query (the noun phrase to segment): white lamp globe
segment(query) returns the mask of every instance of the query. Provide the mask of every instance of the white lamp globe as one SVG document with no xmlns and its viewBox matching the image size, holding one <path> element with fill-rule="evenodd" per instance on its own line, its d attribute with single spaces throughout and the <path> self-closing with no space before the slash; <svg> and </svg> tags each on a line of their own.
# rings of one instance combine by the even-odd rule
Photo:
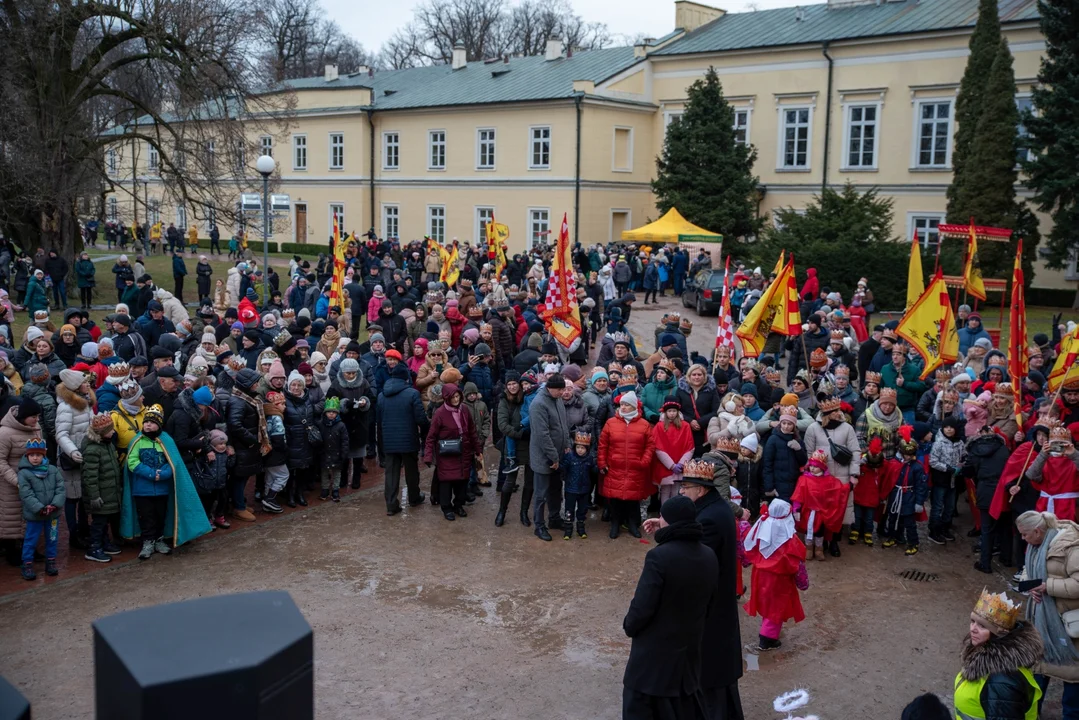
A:
<svg viewBox="0 0 1079 720">
<path fill-rule="evenodd" d="M 270 155 L 261 155 L 256 162 L 256 168 L 259 173 L 263 175 L 268 175 L 272 174 L 276 166 L 275 160 Z"/>
</svg>

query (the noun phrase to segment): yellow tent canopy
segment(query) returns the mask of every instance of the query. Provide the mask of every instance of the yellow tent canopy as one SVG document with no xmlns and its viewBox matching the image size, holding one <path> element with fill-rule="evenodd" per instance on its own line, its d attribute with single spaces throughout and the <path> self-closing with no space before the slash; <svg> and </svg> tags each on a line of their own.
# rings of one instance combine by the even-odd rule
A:
<svg viewBox="0 0 1079 720">
<path fill-rule="evenodd" d="M 681 215 L 677 209 L 672 207 L 668 212 L 659 219 L 639 228 L 621 232 L 621 240 L 629 242 L 645 242 L 676 243 L 688 241 L 722 243 L 723 235 L 708 231 L 689 222 Z"/>
</svg>

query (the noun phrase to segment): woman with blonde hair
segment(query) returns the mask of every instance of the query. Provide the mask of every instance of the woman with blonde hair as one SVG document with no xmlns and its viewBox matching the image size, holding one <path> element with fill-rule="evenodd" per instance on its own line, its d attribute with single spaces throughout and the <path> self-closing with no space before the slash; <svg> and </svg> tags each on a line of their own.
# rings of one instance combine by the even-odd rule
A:
<svg viewBox="0 0 1079 720">
<path fill-rule="evenodd" d="M 1025 578 L 1042 580 L 1041 584 L 1030 590 L 1030 600 L 1026 609 L 1026 618 L 1037 631 L 1044 646 L 1044 656 L 1034 669 L 1035 677 L 1044 694 L 1052 677 L 1064 681 L 1062 717 L 1068 720 L 1079 718 L 1079 640 L 1069 635 L 1068 628 L 1079 622 L 1079 525 L 1048 512 L 1026 511 L 1016 519 L 1016 528 L 1028 545 L 1024 570 Z"/>
</svg>

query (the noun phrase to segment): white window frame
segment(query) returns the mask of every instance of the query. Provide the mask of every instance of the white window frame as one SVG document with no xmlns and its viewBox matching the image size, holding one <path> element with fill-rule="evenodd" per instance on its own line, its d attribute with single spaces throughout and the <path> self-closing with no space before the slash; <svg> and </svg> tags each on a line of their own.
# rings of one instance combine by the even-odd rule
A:
<svg viewBox="0 0 1079 720">
<path fill-rule="evenodd" d="M 177 227 L 182 233 L 186 233 L 188 227 L 186 206 L 180 205 L 176 209 L 176 223 Z M 186 243 L 186 236 L 184 240 Z"/>
<path fill-rule="evenodd" d="M 212 206 L 208 206 L 206 209 L 207 215 L 207 227 L 208 231 L 213 229 L 216 224 L 216 208 Z"/>
<path fill-rule="evenodd" d="M 382 203 L 382 222 L 383 238 L 388 239 L 395 237 L 399 238 L 400 228 L 400 207 L 396 204 L 392 204 Z M 393 233 L 390 228 L 391 220 L 392 216 Z"/>
<path fill-rule="evenodd" d="M 109 149 L 106 154 L 106 164 L 107 174 L 111 176 L 116 174 L 118 170 L 118 152 L 114 149 Z"/>
<path fill-rule="evenodd" d="M 681 118 L 684 114 L 684 109 L 680 110 L 665 110 L 663 114 L 664 130 L 664 134 L 666 134 L 667 129 L 675 119 Z"/>
<path fill-rule="evenodd" d="M 1036 113 L 1036 109 L 1033 104 L 1031 92 L 1015 93 L 1015 100 L 1017 108 L 1021 114 L 1022 110 L 1019 106 L 1020 101 L 1030 101 L 1032 110 Z M 1030 136 L 1020 117 L 1020 122 L 1017 128 L 1017 142 L 1021 143 L 1025 137 Z M 1034 155 L 1033 151 L 1028 148 L 1026 151 L 1026 158 L 1019 158 L 1017 151 L 1017 166 L 1019 166 L 1023 160 L 1028 161 L 1032 160 Z"/>
<path fill-rule="evenodd" d="M 107 211 L 109 220 L 115 222 L 118 217 L 118 199 L 114 196 L 108 198 L 108 207 Z"/>
<path fill-rule="evenodd" d="M 769 218 L 775 231 L 780 231 L 786 227 L 778 218 L 774 210 L 769 213 Z M 794 208 L 795 215 L 804 216 L 806 213 L 806 209 L 802 208 Z M 775 208 L 778 209 L 788 209 L 785 207 Z"/>
<path fill-rule="evenodd" d="M 147 201 L 147 213 L 150 224 L 156 224 L 160 222 L 160 199 L 152 198 Z"/>
<path fill-rule="evenodd" d="M 551 211 L 549 207 L 528 207 L 526 217 L 526 230 L 527 234 L 526 241 L 528 250 L 532 248 L 539 242 L 546 241 L 550 246 L 551 216 Z M 546 213 L 546 226 L 547 234 L 542 238 L 538 238 L 533 224 L 534 220 L 534 213 L 542 212 Z"/>
<path fill-rule="evenodd" d="M 428 131 L 427 164 L 428 171 L 445 171 L 447 162 L 447 132 L 443 129 L 433 129 Z M 436 148 L 441 148 L 441 165 L 434 164 Z"/>
<path fill-rule="evenodd" d="M 206 150 L 206 162 L 208 171 L 213 171 L 216 164 L 216 141 L 212 139 L 207 141 Z"/>
<path fill-rule="evenodd" d="M 550 170 L 552 165 L 553 137 L 552 127 L 549 125 L 536 125 L 529 127 L 529 140 L 527 148 L 528 155 L 527 160 L 529 170 Z M 547 160 L 546 164 L 537 164 L 533 162 L 537 143 L 544 143 L 545 141 L 547 146 L 546 150 Z M 547 130 L 547 135 L 546 139 L 536 137 L 536 130 Z"/>
<path fill-rule="evenodd" d="M 328 138 L 329 160 L 329 170 L 344 170 L 345 155 L 344 132 L 330 132 Z M 340 158 L 335 158 L 335 152 L 339 152 Z M 334 141 L 339 138 L 339 142 Z"/>
<path fill-rule="evenodd" d="M 260 154 L 273 157 L 273 137 L 269 135 L 262 135 L 259 140 Z"/>
<path fill-rule="evenodd" d="M 400 169 L 400 133 L 395 131 L 382 132 L 382 170 L 387 171 L 396 171 Z M 391 148 L 394 150 L 394 163 L 389 165 L 389 152 Z"/>
<path fill-rule="evenodd" d="M 843 107 L 844 129 L 841 162 L 841 170 L 852 172 L 875 171 L 879 169 L 879 163 L 881 144 L 881 118 L 883 102 L 857 102 L 845 103 Z M 853 110 L 858 109 L 863 109 L 863 118 L 859 123 L 863 128 L 869 124 L 864 119 L 864 109 L 873 108 L 875 118 L 872 124 L 874 128 L 872 164 L 863 165 L 850 165 L 850 147 L 853 125 Z M 859 156 L 864 154 L 859 150 Z M 862 140 L 864 144 L 864 134 Z"/>
<path fill-rule="evenodd" d="M 614 218 L 615 214 L 626 214 L 626 225 L 627 229 L 631 229 L 633 225 L 632 216 L 632 209 L 627 207 L 616 207 L 610 209 L 609 214 L 608 242 L 621 242 L 621 238 L 614 235 Z"/>
<path fill-rule="evenodd" d="M 345 202 L 331 201 L 328 204 L 328 230 L 327 237 L 332 236 L 333 232 L 333 220 L 335 208 L 339 209 L 338 216 L 340 221 L 340 233 L 342 237 L 347 233 L 345 222 L 346 218 L 345 209 Z"/>
<path fill-rule="evenodd" d="M 159 171 L 160 163 L 160 155 L 157 148 L 152 143 L 148 143 L 147 166 L 149 173 L 156 173 Z"/>
<path fill-rule="evenodd" d="M 950 171 L 953 146 L 955 106 L 955 96 L 951 97 L 935 97 L 917 98 L 914 103 L 914 121 L 912 131 L 912 144 L 911 169 L 918 170 L 929 170 Z M 942 164 L 924 164 L 920 163 L 921 131 L 923 122 L 922 117 L 923 107 L 930 104 L 934 105 L 949 104 L 949 115 L 947 119 L 947 142 L 944 161 Z M 938 119 L 934 118 L 934 122 L 938 122 Z"/>
<path fill-rule="evenodd" d="M 293 171 L 301 171 L 306 172 L 308 168 L 308 152 L 307 135 L 303 133 L 292 135 L 292 167 Z M 298 162 L 301 148 L 303 155 L 303 160 L 302 164 Z"/>
<path fill-rule="evenodd" d="M 752 106 L 734 106 L 735 121 L 732 129 L 735 134 L 735 143 L 747 146 L 751 146 Z M 738 115 L 743 112 L 747 118 L 744 127 L 744 141 L 739 141 L 737 137 L 737 132 L 741 127 L 738 123 Z"/>
<path fill-rule="evenodd" d="M 489 214 L 489 221 L 493 221 L 496 207 L 492 206 L 474 206 L 474 237 L 477 238 L 478 247 L 482 249 L 482 254 L 486 257 L 486 240 L 484 216 Z"/>
<path fill-rule="evenodd" d="M 440 244 L 444 244 L 446 235 L 446 205 L 427 205 L 426 209 L 427 227 L 427 234 L 433 239 Z M 441 232 L 436 234 L 433 223 L 437 218 L 441 220 Z M 440 217 L 436 218 L 435 211 L 440 211 Z"/>
<path fill-rule="evenodd" d="M 792 104 L 788 105 L 779 105 L 777 109 L 779 113 L 776 167 L 776 171 L 797 172 L 810 172 L 812 167 L 813 131 L 815 106 L 811 104 Z M 787 124 L 786 119 L 786 113 L 796 111 L 807 110 L 805 165 L 787 165 L 785 149 Z M 797 138 L 795 153 L 797 157 Z M 799 127 L 800 123 L 794 126 Z"/>
<path fill-rule="evenodd" d="M 612 172 L 629 173 L 633 173 L 634 161 L 634 128 L 630 126 L 615 125 L 612 130 L 612 145 L 611 168 Z M 616 165 L 617 146 L 618 136 L 620 130 L 628 131 L 627 148 L 626 158 L 627 166 L 621 167 Z"/>
<path fill-rule="evenodd" d="M 924 221 L 927 231 L 929 226 L 928 223 L 933 220 L 937 221 L 938 225 L 946 222 L 946 213 L 942 211 L 907 211 L 906 233 L 905 237 L 907 241 L 913 241 L 914 232 L 920 221 Z M 924 235 L 919 231 L 919 241 L 922 246 L 923 254 L 931 252 L 935 253 L 937 247 L 940 243 L 939 230 L 935 242 L 930 242 L 928 231 Z"/>
<path fill-rule="evenodd" d="M 496 170 L 497 136 L 496 128 L 490 127 L 477 128 L 476 135 L 476 170 L 491 171 Z M 485 147 L 489 146 L 489 162 L 484 164 Z M 485 138 L 485 134 L 490 134 L 486 137 Z"/>
</svg>

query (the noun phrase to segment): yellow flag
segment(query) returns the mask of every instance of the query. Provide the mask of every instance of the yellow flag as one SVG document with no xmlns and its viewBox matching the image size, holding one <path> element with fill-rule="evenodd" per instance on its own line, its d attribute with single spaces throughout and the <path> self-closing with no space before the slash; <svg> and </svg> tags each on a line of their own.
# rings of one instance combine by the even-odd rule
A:
<svg viewBox="0 0 1079 720">
<path fill-rule="evenodd" d="M 759 356 L 778 316 L 785 312 L 787 303 L 788 273 L 793 273 L 792 263 L 788 263 L 778 274 L 775 281 L 770 284 L 765 292 L 736 331 L 736 335 L 741 339 L 745 356 L 752 357 Z"/>
<path fill-rule="evenodd" d="M 923 293 L 925 288 L 921 259 L 921 247 L 916 228 L 912 240 L 912 247 L 908 271 L 908 277 L 906 303 L 906 309 L 909 310 Z"/>
<path fill-rule="evenodd" d="M 343 288 L 344 284 L 346 260 L 346 250 L 347 242 L 341 236 L 338 214 L 334 211 L 332 223 L 334 246 L 333 268 L 329 300 L 331 306 L 337 306 L 345 313 Z"/>
<path fill-rule="evenodd" d="M 778 277 L 778 276 L 783 269 L 785 265 L 785 250 L 781 250 L 781 253 L 772 274 L 773 275 Z"/>
<path fill-rule="evenodd" d="M 1079 375 L 1079 335 L 1079 326 L 1073 332 L 1062 338 L 1060 345 L 1060 353 L 1047 379 L 1049 392 L 1055 393 L 1058 388 L 1066 379 L 1070 385 Z"/>
<path fill-rule="evenodd" d="M 942 365 L 955 362 L 958 357 L 958 338 L 954 316 L 942 270 L 938 270 L 933 280 L 923 293 L 905 314 L 896 330 L 897 335 L 905 340 L 924 360 L 924 370 L 919 378 L 924 379 Z"/>
<path fill-rule="evenodd" d="M 771 331 L 787 336 L 798 335 L 802 332 L 802 322 L 800 312 L 800 303 L 794 268 L 793 253 L 788 268 L 782 268 L 779 274 L 786 278 L 785 282 L 786 288 L 777 288 L 776 300 L 780 305 L 780 310 L 777 314 L 771 327 Z M 781 277 L 777 275 L 777 284 Z"/>
<path fill-rule="evenodd" d="M 444 255 L 443 277 L 448 287 L 453 287 L 456 283 L 460 274 L 458 246 L 455 241 L 451 250 Z"/>
<path fill-rule="evenodd" d="M 964 267 L 964 287 L 967 293 L 984 302 L 987 298 L 977 256 L 977 236 L 976 229 L 972 217 L 969 228 L 969 238 Z"/>
</svg>

